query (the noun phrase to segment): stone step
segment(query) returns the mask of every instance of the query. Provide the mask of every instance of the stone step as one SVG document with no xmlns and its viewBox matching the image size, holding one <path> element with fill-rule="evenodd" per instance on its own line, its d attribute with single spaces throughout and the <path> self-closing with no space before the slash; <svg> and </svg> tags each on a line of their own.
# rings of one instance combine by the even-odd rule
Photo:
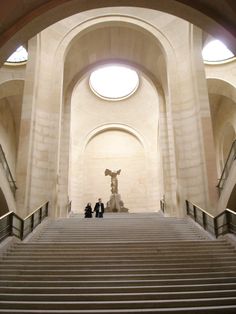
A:
<svg viewBox="0 0 236 314">
<path fill-rule="evenodd" d="M 39 287 L 17 286 L 0 286 L 0 293 L 4 294 L 16 294 L 20 293 L 27 294 L 47 294 L 45 293 L 53 294 L 51 293 L 60 294 L 66 293 L 83 294 L 103 294 L 120 293 L 124 295 L 127 293 L 165 293 L 163 292 L 169 293 L 169 292 L 173 293 L 182 292 L 184 293 L 192 291 L 193 293 L 198 292 L 202 292 L 207 293 L 213 291 L 236 291 L 236 283 L 222 283 L 200 284 L 193 284 L 173 285 L 169 284 L 167 285 L 137 286 L 117 286 L 101 287 L 98 289 L 95 287 L 82 287 L 60 286 L 47 286 L 49 285 Z"/>
<path fill-rule="evenodd" d="M 43 274 L 44 273 L 36 273 L 30 274 L 23 271 L 18 271 L 14 273 L 7 273 L 1 272 L 1 276 L 0 283 L 3 279 L 3 281 L 10 280 L 29 281 L 29 280 L 33 281 L 37 280 L 41 281 L 46 280 L 56 280 L 79 281 L 96 281 L 131 280 L 159 280 L 188 279 L 193 279 L 197 278 L 198 280 L 203 279 L 213 279 L 230 277 L 236 279 L 236 272 L 232 271 L 210 272 L 184 273 L 169 273 L 149 274 L 145 274 L 141 273 L 137 274 L 132 274 L 128 273 L 124 274 L 88 274 L 63 274 L 59 272 L 51 273 L 47 272 Z"/>
<path fill-rule="evenodd" d="M 150 268 L 157 267 L 161 269 L 165 269 L 178 268 L 178 269 L 185 268 L 190 268 L 194 267 L 200 269 L 205 266 L 208 270 L 210 266 L 211 267 L 215 267 L 226 268 L 230 267 L 235 266 L 235 262 L 233 261 L 224 260 L 218 261 L 211 262 L 213 261 L 208 262 L 196 261 L 189 262 L 185 261 L 182 263 L 174 263 L 173 261 L 166 266 L 166 263 L 162 263 L 154 261 L 147 261 L 143 262 L 135 261 L 135 264 L 133 261 L 129 261 L 126 263 L 122 262 L 122 263 L 113 262 L 108 264 L 98 264 L 95 262 L 91 263 L 89 262 L 83 263 L 85 262 L 75 261 L 69 265 L 73 267 L 81 269 L 94 269 L 94 265 L 96 265 L 96 269 L 112 269 L 115 267 L 121 269 L 125 269 L 131 267 L 134 269 L 141 268 L 141 269 L 146 268 L 144 269 Z M 26 265 L 25 260 L 7 261 L 5 258 L 2 263 L 2 267 L 9 266 L 14 267 L 23 267 L 24 269 L 32 267 L 32 268 L 36 268 L 40 267 L 45 268 L 49 267 L 51 269 L 52 267 L 59 268 L 64 268 L 64 267 L 68 268 L 68 264 L 62 261 L 45 261 L 41 262 L 35 261 L 31 261 Z"/>
<path fill-rule="evenodd" d="M 212 241 L 198 229 L 193 227 L 186 219 L 168 219 L 152 215 L 147 218 L 143 215 L 138 218 L 128 218 L 124 221 L 125 214 L 123 219 L 113 219 L 109 218 L 88 220 L 79 218 L 71 219 L 58 219 L 34 234 L 28 242 L 14 244 L 3 256 L 0 265 L 0 313 L 30 313 L 61 314 L 78 313 L 109 314 L 118 313 L 122 314 L 135 313 L 216 314 L 236 313 L 236 250 L 224 240 Z"/>
<path fill-rule="evenodd" d="M 168 285 L 172 285 L 197 284 L 227 283 L 236 283 L 236 276 L 232 277 L 222 276 L 221 277 L 197 278 L 182 278 L 160 279 L 141 279 L 125 280 L 127 278 L 115 280 L 113 277 L 113 280 L 91 280 L 75 280 L 75 278 L 72 280 L 67 280 L 64 277 L 62 281 L 57 277 L 49 277 L 43 278 L 41 277 L 36 279 L 34 278 L 20 278 L 15 280 L 13 279 L 6 278 L 6 281 L 2 278 L 0 281 L 0 286 L 17 286 L 21 285 L 23 287 L 29 286 L 36 287 L 41 287 L 46 285 L 50 286 L 81 287 L 98 287 L 121 286 L 135 286 Z"/>
<path fill-rule="evenodd" d="M 122 269 L 118 268 L 106 269 L 108 268 L 100 269 L 92 269 L 87 267 L 87 269 L 81 269 L 81 267 L 75 266 L 69 268 L 65 266 L 55 267 L 56 266 L 46 267 L 39 266 L 37 267 L 32 267 L 21 266 L 15 265 L 14 267 L 10 267 L 9 268 L 7 264 L 5 267 L 0 267 L 0 274 L 6 274 L 4 275 L 15 274 L 28 274 L 26 275 L 48 274 L 69 275 L 67 274 L 76 275 L 106 275 L 112 274 L 116 275 L 135 274 L 152 275 L 163 274 L 163 272 L 170 274 L 181 273 L 185 274 L 200 273 L 211 273 L 209 272 L 218 273 L 225 273 L 225 267 L 215 267 L 211 265 L 206 268 L 201 267 L 195 268 L 191 267 L 187 268 L 178 267 L 180 268 L 152 268 L 146 269 L 145 267 L 133 268 L 129 268 L 127 267 Z M 236 265 L 232 266 L 228 266 L 226 271 L 235 272 L 236 274 Z"/>
<path fill-rule="evenodd" d="M 105 310 L 112 309 L 116 310 L 121 309 L 146 309 L 182 307 L 189 307 L 196 308 L 200 306 L 216 306 L 231 305 L 236 307 L 235 303 L 236 297 L 223 297 L 221 298 L 202 298 L 182 299 L 174 300 L 170 299 L 166 300 L 147 300 L 121 301 L 118 302 L 114 301 L 87 301 L 73 301 L 46 301 L 48 302 L 32 301 L 28 302 L 24 301 L 0 301 L 0 308 L 3 309 L 20 309 L 27 310 L 25 309 L 46 310 L 60 310 L 61 306 L 65 310 Z"/>
<path fill-rule="evenodd" d="M 144 257 L 136 256 L 109 256 L 92 257 L 87 257 L 79 256 L 81 257 L 63 256 L 60 260 L 61 263 L 70 261 L 72 263 L 80 261 L 81 262 L 86 262 L 97 265 L 98 261 L 103 264 L 114 263 L 128 263 L 132 262 L 139 263 L 145 263 L 149 262 L 158 263 L 168 263 L 170 257 L 172 259 L 172 263 L 181 264 L 186 262 L 190 263 L 191 262 L 206 262 L 210 263 L 223 261 L 231 261 L 236 263 L 236 256 L 232 255 L 225 258 L 222 256 L 195 256 L 197 257 L 191 256 L 175 256 L 169 257 L 157 255 L 157 256 Z M 4 262 L 18 261 L 21 262 L 30 263 L 36 261 L 40 263 L 47 262 L 54 262 L 52 261 L 58 262 L 58 256 L 51 256 L 50 258 L 46 256 L 17 256 L 11 255 L 13 256 L 8 256 L 4 258 Z"/>
<path fill-rule="evenodd" d="M 36 249 L 40 248 L 44 250 L 45 249 L 73 249 L 73 250 L 77 248 L 85 250 L 99 250 L 103 248 L 105 249 L 107 248 L 116 250 L 117 249 L 125 249 L 129 250 L 130 248 L 139 249 L 159 249 L 157 248 L 166 249 L 171 249 L 175 248 L 186 249 L 207 249 L 228 248 L 232 249 L 233 248 L 230 244 L 225 241 L 192 241 L 188 240 L 182 241 L 170 241 L 172 242 L 164 241 L 142 241 L 136 242 L 132 241 L 108 242 L 104 242 L 94 243 L 93 241 L 88 243 L 78 242 L 74 242 L 70 241 L 65 243 L 55 242 L 51 243 L 51 242 L 46 243 L 36 242 L 17 243 L 11 248 L 22 249 Z"/>
<path fill-rule="evenodd" d="M 206 258 L 223 257 L 226 259 L 231 257 L 235 257 L 236 255 L 232 250 L 217 250 L 213 251 L 209 250 L 202 250 L 194 251 L 182 250 L 174 251 L 154 250 L 138 251 L 129 249 L 131 251 L 111 251 L 107 250 L 95 251 L 94 253 L 87 251 L 81 251 L 77 250 L 71 251 L 65 251 L 64 254 L 60 250 L 54 251 L 43 251 L 39 250 L 31 251 L 18 251 L 14 253 L 14 251 L 9 251 L 2 254 L 2 258 L 11 258 L 13 257 L 21 259 L 31 258 L 34 259 L 39 257 L 51 259 L 52 258 L 64 258 L 96 259 L 106 258 L 115 259 L 113 258 L 121 259 L 134 258 L 134 259 L 146 257 L 147 259 L 154 258 L 158 259 L 161 258 L 174 258 L 172 259 L 181 258 Z"/>
<path fill-rule="evenodd" d="M 63 293 L 42 293 L 38 294 L 32 293 L 0 293 L 0 301 L 19 301 L 17 300 L 26 301 L 38 301 L 42 302 L 55 301 L 78 301 L 83 302 L 91 301 L 89 302 L 98 301 L 112 301 L 139 300 L 176 300 L 183 298 L 188 299 L 192 299 L 194 298 L 199 299 L 232 297 L 236 297 L 236 290 L 216 290 L 212 291 L 200 291 L 168 292 L 152 292 L 120 293 L 67 293 L 69 294 Z"/>
<path fill-rule="evenodd" d="M 92 314 L 128 314 L 137 313 L 148 314 L 152 313 L 171 314 L 226 314 L 235 314 L 236 310 L 236 305 L 218 305 L 216 306 L 207 306 L 189 307 L 183 307 L 177 308 L 175 307 L 166 309 L 160 308 L 161 309 L 156 308 L 152 309 L 151 308 L 145 309 L 141 308 L 131 309 L 121 309 L 115 310 L 117 309 L 89 310 L 62 310 L 64 309 L 58 310 L 49 310 L 43 309 L 45 310 L 21 309 L 0 309 L 0 314 L 18 314 L 22 313 L 29 314 L 27 313 L 34 314 Z"/>
</svg>

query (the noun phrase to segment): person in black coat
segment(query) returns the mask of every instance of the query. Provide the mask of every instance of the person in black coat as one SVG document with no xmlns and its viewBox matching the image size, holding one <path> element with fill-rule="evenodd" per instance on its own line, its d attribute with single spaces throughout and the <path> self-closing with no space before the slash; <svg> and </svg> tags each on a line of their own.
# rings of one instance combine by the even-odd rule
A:
<svg viewBox="0 0 236 314">
<path fill-rule="evenodd" d="M 98 218 L 103 218 L 104 208 L 104 204 L 102 202 L 101 198 L 99 198 L 97 203 L 95 205 L 94 210 L 96 214 L 95 217 Z"/>
<path fill-rule="evenodd" d="M 92 218 L 92 210 L 91 203 L 88 203 L 85 208 L 85 216 L 83 217 L 88 218 Z"/>
</svg>

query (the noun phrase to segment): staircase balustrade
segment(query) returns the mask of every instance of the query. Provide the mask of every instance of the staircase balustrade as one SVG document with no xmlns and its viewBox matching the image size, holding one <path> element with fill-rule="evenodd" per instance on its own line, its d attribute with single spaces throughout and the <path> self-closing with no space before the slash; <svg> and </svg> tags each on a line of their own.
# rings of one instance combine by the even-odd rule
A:
<svg viewBox="0 0 236 314">
<path fill-rule="evenodd" d="M 23 219 L 16 214 L 12 211 L 0 217 L 0 242 L 1 242 L 6 238 L 9 236 L 15 236 L 20 239 L 22 240 L 30 233 L 41 223 L 44 218 L 48 216 L 48 208 L 49 202 L 46 202 L 35 210 L 33 212 Z"/>
<path fill-rule="evenodd" d="M 0 146 L 0 162 L 5 173 L 6 177 L 8 181 L 12 192 L 15 197 L 16 189 L 17 191 L 16 181 L 14 180 L 9 166 L 4 152 L 1 143 Z"/>
<path fill-rule="evenodd" d="M 187 215 L 188 215 L 192 218 L 199 224 L 207 231 L 214 235 L 216 238 L 227 233 L 231 233 L 236 234 L 236 213 L 230 209 L 226 209 L 222 212 L 216 216 L 214 216 L 209 213 L 193 203 L 192 203 L 187 200 L 186 201 L 186 205 Z"/>
<path fill-rule="evenodd" d="M 228 156 L 224 167 L 220 178 L 218 183 L 217 187 L 219 191 L 219 195 L 223 189 L 225 183 L 227 179 L 230 172 L 230 170 L 234 161 L 236 158 L 236 140 L 233 141 L 235 142 L 233 142 Z"/>
</svg>

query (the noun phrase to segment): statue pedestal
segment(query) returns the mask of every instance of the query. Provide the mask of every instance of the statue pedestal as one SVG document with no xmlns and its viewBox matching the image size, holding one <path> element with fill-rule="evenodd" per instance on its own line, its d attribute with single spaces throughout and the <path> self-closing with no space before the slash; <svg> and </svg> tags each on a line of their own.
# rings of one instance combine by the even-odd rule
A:
<svg viewBox="0 0 236 314">
<path fill-rule="evenodd" d="M 120 194 L 113 194 L 110 196 L 110 200 L 107 203 L 107 207 L 105 209 L 106 212 L 128 212 L 128 209 L 124 207 L 124 204 L 121 198 Z"/>
</svg>

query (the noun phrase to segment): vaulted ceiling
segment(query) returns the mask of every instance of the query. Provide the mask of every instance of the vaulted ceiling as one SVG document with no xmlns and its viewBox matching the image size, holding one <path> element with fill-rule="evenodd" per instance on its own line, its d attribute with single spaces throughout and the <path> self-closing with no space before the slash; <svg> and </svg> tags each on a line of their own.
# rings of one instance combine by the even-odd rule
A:
<svg viewBox="0 0 236 314">
<path fill-rule="evenodd" d="M 163 11 L 180 17 L 187 20 L 203 29 L 214 36 L 224 40 L 230 49 L 236 53 L 236 2 L 233 0 L 197 0 L 193 1 L 185 0 L 151 0 L 147 1 L 143 0 L 90 0 L 32 0 L 28 1 L 24 0 L 9 0 L 0 2 L 0 46 L 1 50 L 0 59 L 0 63 L 4 62 L 11 52 L 18 46 L 48 26 L 63 18 L 82 11 L 98 8 L 119 6 L 143 7 Z"/>
</svg>

